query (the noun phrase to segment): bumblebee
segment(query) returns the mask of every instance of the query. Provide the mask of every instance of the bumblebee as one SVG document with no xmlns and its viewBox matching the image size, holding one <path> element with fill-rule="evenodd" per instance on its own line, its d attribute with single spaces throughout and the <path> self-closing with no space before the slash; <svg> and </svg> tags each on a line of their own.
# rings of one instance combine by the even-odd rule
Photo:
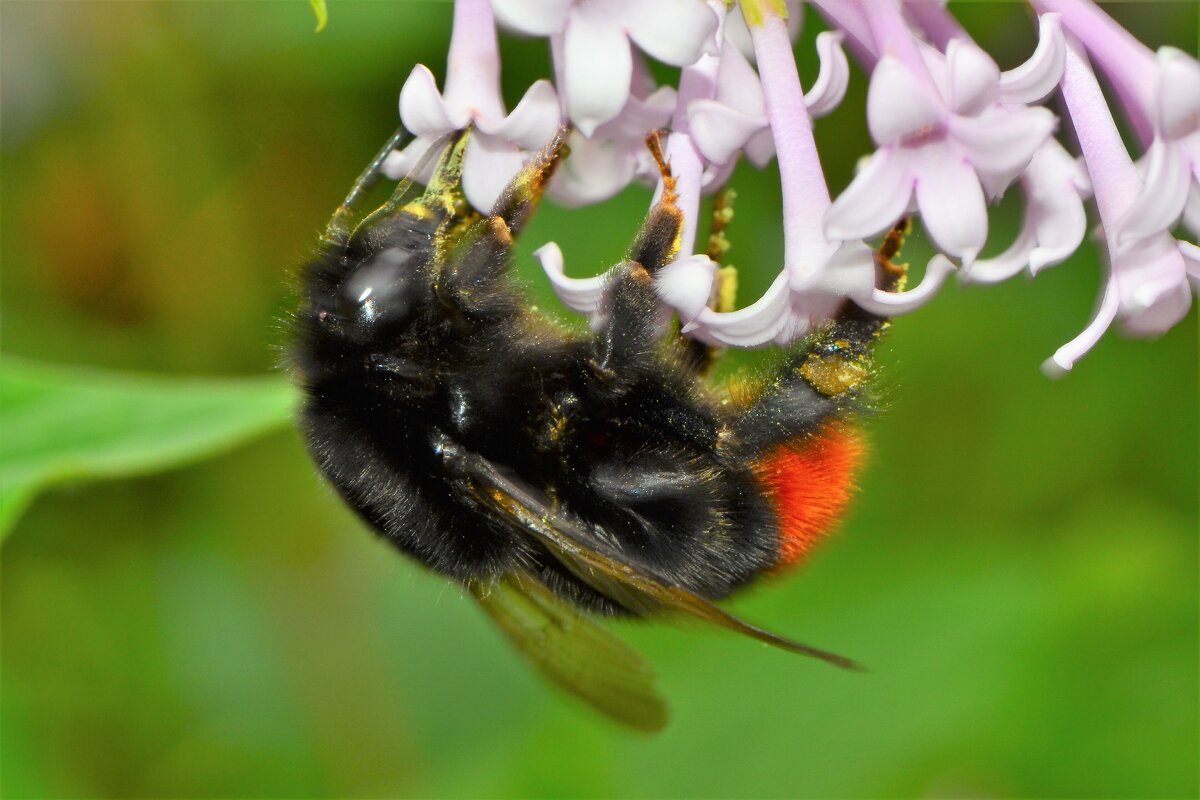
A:
<svg viewBox="0 0 1200 800">
<path fill-rule="evenodd" d="M 650 140 L 665 186 L 606 290 L 602 325 L 587 336 L 568 332 L 537 317 L 508 273 L 511 249 L 565 152 L 565 130 L 511 182 L 487 216 L 470 213 L 460 191 L 466 132 L 447 145 L 422 195 L 408 201 L 410 182 L 402 182 L 388 202 L 360 221 L 358 210 L 400 134 L 383 147 L 332 218 L 314 259 L 306 266 L 290 361 L 304 398 L 299 423 L 312 458 L 330 484 L 375 532 L 408 556 L 463 587 L 545 676 L 619 722 L 648 731 L 663 727 L 668 713 L 645 660 L 598 623 L 601 618 L 685 614 L 797 653 L 853 669 L 851 660 L 769 633 L 723 610 L 715 602 L 800 560 L 835 520 L 847 501 L 862 449 L 852 427 L 871 368 L 870 351 L 888 322 L 848 302 L 821 332 L 790 350 L 772 374 L 754 385 L 713 386 L 706 377 L 713 354 L 676 334 L 664 336 L 652 276 L 678 256 L 682 221 L 672 177 L 655 137 Z M 884 284 L 898 283 L 903 273 L 891 264 L 903 232 L 896 230 L 876 261 Z"/>
</svg>

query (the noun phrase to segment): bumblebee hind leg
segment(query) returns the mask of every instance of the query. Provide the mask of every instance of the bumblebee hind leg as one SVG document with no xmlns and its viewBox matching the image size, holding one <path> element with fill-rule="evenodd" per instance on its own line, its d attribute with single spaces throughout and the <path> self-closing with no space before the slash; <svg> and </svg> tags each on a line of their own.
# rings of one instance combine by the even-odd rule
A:
<svg viewBox="0 0 1200 800">
<path fill-rule="evenodd" d="M 790 352 L 766 387 L 733 423 L 732 446 L 739 456 L 753 460 L 778 445 L 799 441 L 816 433 L 829 423 L 846 417 L 864 408 L 864 391 L 873 373 L 873 347 L 889 326 L 889 319 L 869 312 L 847 300 L 829 323 Z M 875 259 L 880 284 L 889 291 L 901 288 L 906 274 L 904 266 L 893 264 L 909 228 L 909 221 L 905 218 L 888 233 Z"/>
</svg>

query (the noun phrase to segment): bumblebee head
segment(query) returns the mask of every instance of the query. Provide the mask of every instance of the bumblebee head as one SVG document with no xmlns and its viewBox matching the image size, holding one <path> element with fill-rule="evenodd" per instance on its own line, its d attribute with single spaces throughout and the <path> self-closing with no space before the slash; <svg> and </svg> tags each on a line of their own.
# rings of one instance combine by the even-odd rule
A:
<svg viewBox="0 0 1200 800">
<path fill-rule="evenodd" d="M 305 384 L 314 385 L 328 379 L 378 373 L 382 365 L 397 364 L 404 354 L 426 338 L 421 332 L 436 304 L 431 278 L 434 267 L 436 225 L 433 221 L 398 215 L 367 230 L 360 230 L 347 245 L 329 248 L 310 267 L 305 279 L 303 303 L 293 323 L 299 347 L 293 349 L 294 367 Z"/>
</svg>

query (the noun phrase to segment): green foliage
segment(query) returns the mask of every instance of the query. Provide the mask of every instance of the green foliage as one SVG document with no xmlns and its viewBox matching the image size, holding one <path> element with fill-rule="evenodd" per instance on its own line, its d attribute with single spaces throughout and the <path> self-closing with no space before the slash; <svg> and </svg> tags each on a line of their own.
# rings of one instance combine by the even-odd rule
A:
<svg viewBox="0 0 1200 800">
<path fill-rule="evenodd" d="M 296 434 L 286 427 L 236 448 L 237 442 L 281 426 L 293 400 L 282 380 L 127 379 L 129 373 L 267 376 L 276 358 L 286 283 L 350 182 L 395 127 L 395 95 L 415 62 L 444 74 L 450 2 L 343 3 L 320 38 L 297 3 L 4 3 L 0 39 L 3 89 L 0 330 L 7 351 L 44 362 L 99 365 L 116 372 L 61 371 L 8 357 L 0 367 L 0 452 L 36 456 L 44 477 L 139 476 L 61 486 L 30 506 L 2 550 L 0 760 L 5 797 L 1196 797 L 1200 745 L 1198 547 L 1200 465 L 1197 315 L 1154 343 L 1109 336 L 1066 378 L 1048 382 L 1036 365 L 1088 321 L 1098 290 L 1099 265 L 1091 248 L 1035 279 L 986 288 L 947 287 L 933 305 L 895 323 L 881 358 L 882 408 L 864 425 L 870 453 L 850 518 L 802 570 L 740 597 L 735 609 L 751 620 L 863 661 L 869 673 L 848 674 L 734 637 L 661 625 L 613 625 L 652 662 L 673 718 L 658 737 L 632 736 L 581 708 L 536 674 L 467 596 L 413 566 L 363 528 L 316 476 Z M 529 252 L 552 238 L 563 246 L 570 275 L 593 274 L 622 255 L 651 194 L 637 187 L 598 207 L 569 210 L 545 203 L 519 245 L 518 274 L 543 310 L 560 309 Z M 780 196 L 775 173 L 739 167 L 730 259 L 739 267 L 739 302 L 755 300 L 778 272 L 781 256 Z M 838 188 L 871 145 L 863 119 L 865 80 L 855 72 L 846 104 L 815 125 L 824 167 Z M 1021 62 L 1035 42 L 1024 4 L 965 2 L 952 7 L 1005 68 Z M 1195 49 L 1196 4 L 1108 5 L 1147 42 Z M 549 71 L 545 43 L 501 38 L 508 102 Z M 821 24 L 809 7 L 798 51 L 805 82 L 817 74 L 811 43 Z M 1018 222 L 1000 209 L 990 245 L 1002 250 Z M 931 252 L 918 231 L 904 256 L 918 271 Z"/>
<path fill-rule="evenodd" d="M 0 440 L 0 537 L 6 535 L 35 494 L 53 485 L 80 480 L 124 477 L 160 471 L 213 455 L 289 422 L 294 392 L 283 379 L 211 379 L 155 378 L 95 370 L 54 367 L 10 356 L 4 358 L 0 375 L 0 411 L 4 432 Z"/>
<path fill-rule="evenodd" d="M 326 27 L 328 20 L 328 12 L 325 0 L 308 0 L 313 11 L 317 21 L 315 32 L 320 33 Z"/>
</svg>

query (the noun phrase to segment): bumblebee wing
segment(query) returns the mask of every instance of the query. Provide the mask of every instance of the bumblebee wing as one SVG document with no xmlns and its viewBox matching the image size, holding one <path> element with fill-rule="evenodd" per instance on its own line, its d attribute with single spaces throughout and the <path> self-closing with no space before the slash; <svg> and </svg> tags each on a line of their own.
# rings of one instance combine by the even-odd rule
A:
<svg viewBox="0 0 1200 800">
<path fill-rule="evenodd" d="M 544 676 L 612 719 L 636 729 L 648 732 L 658 731 L 665 726 L 668 716 L 666 703 L 656 689 L 652 669 L 646 660 L 622 641 L 557 597 L 541 582 L 530 574 L 509 574 L 492 583 L 468 582 L 468 589 L 484 610 Z"/>
<path fill-rule="evenodd" d="M 463 454 L 465 469 L 476 486 L 480 499 L 512 524 L 513 528 L 532 538 L 581 580 L 629 610 L 643 614 L 681 612 L 711 624 L 731 630 L 787 651 L 819 659 L 846 669 L 861 669 L 860 665 L 848 658 L 779 636 L 738 618 L 706 599 L 659 576 L 649 565 L 641 564 L 606 541 L 578 520 L 554 510 L 536 491 L 526 487 L 477 454 Z"/>
</svg>

